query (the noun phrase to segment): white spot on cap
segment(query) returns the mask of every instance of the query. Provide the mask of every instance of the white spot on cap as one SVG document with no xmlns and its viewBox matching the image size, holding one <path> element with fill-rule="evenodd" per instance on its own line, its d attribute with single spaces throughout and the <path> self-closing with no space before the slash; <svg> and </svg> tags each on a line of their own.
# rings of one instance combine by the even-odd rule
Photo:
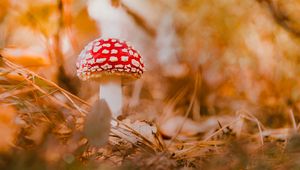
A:
<svg viewBox="0 0 300 170">
<path fill-rule="evenodd" d="M 99 46 L 100 44 L 99 40 L 98 42 L 97 40 L 95 43 L 96 46 Z"/>
<path fill-rule="evenodd" d="M 109 52 L 109 50 L 104 49 L 102 52 L 102 54 L 108 54 Z"/>
<path fill-rule="evenodd" d="M 123 72 L 125 70 L 121 68 L 120 68 L 117 70 Z"/>
<path fill-rule="evenodd" d="M 99 51 L 99 48 L 100 50 L 102 46 L 96 46 L 93 48 L 93 52 L 96 53 Z"/>
<path fill-rule="evenodd" d="M 101 38 L 98 38 L 93 41 L 98 42 L 96 41 L 100 42 L 101 40 Z"/>
<path fill-rule="evenodd" d="M 132 55 L 133 55 L 133 51 L 131 50 L 129 50 L 129 54 Z"/>
<path fill-rule="evenodd" d="M 110 47 L 112 45 L 108 43 L 101 45 L 104 47 Z"/>
<path fill-rule="evenodd" d="M 98 58 L 97 60 L 96 58 L 96 63 L 102 63 L 107 60 L 105 59 L 107 58 Z"/>
<path fill-rule="evenodd" d="M 137 67 L 141 66 L 140 65 L 140 64 L 137 60 L 133 59 L 131 61 L 132 65 L 133 65 Z"/>
<path fill-rule="evenodd" d="M 140 59 L 140 63 L 144 64 L 142 63 L 144 63 L 141 57 Z"/>
<path fill-rule="evenodd" d="M 143 68 L 141 64 L 139 67 L 141 70 L 144 70 L 144 66 Z"/>
<path fill-rule="evenodd" d="M 85 59 L 81 60 L 81 64 L 83 64 L 83 65 L 87 63 L 87 61 L 88 60 Z"/>
<path fill-rule="evenodd" d="M 123 46 L 119 43 L 115 43 L 114 46 L 117 47 L 121 47 Z"/>
<path fill-rule="evenodd" d="M 137 58 L 138 58 L 139 55 L 136 53 L 134 53 L 133 56 Z"/>
<path fill-rule="evenodd" d="M 88 68 L 87 67 L 83 67 L 82 71 L 87 71 Z"/>
<path fill-rule="evenodd" d="M 125 47 L 124 49 L 123 47 L 122 52 L 128 52 L 128 51 Z"/>
<path fill-rule="evenodd" d="M 111 39 L 111 42 L 116 42 L 116 39 Z"/>
<path fill-rule="evenodd" d="M 131 71 L 132 72 L 136 72 L 137 69 L 136 68 L 132 68 Z"/>
<path fill-rule="evenodd" d="M 100 67 L 105 70 L 108 69 L 112 68 L 112 65 L 105 63 L 107 64 L 105 64 L 101 66 Z"/>
<path fill-rule="evenodd" d="M 85 55 L 87 56 L 84 58 L 89 59 L 93 58 L 93 56 L 89 53 Z"/>
<path fill-rule="evenodd" d="M 118 61 L 118 58 L 114 56 L 113 56 L 109 58 L 109 61 L 114 62 Z"/>
<path fill-rule="evenodd" d="M 85 64 L 86 63 L 86 59 L 82 58 L 84 59 L 81 59 L 77 61 L 79 65 L 80 66 Z"/>
<path fill-rule="evenodd" d="M 112 49 L 111 52 L 111 54 L 117 54 L 118 52 L 118 50 Z"/>
<path fill-rule="evenodd" d="M 121 61 L 125 62 L 128 61 L 128 56 L 121 56 Z"/>
<path fill-rule="evenodd" d="M 116 66 L 115 64 L 115 68 L 123 68 L 125 66 L 121 64 L 117 64 Z"/>
<path fill-rule="evenodd" d="M 89 62 L 87 63 L 93 64 L 96 62 L 92 59 L 87 61 Z"/>
<path fill-rule="evenodd" d="M 125 68 L 131 68 L 131 66 L 132 65 L 129 64 L 125 65 Z"/>
</svg>

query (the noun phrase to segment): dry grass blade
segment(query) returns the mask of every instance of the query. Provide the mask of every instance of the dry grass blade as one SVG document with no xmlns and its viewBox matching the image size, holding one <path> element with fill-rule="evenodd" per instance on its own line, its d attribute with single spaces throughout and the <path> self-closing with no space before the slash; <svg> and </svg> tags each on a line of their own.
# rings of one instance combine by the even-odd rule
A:
<svg viewBox="0 0 300 170">
<path fill-rule="evenodd" d="M 175 154 L 174 158 L 178 160 L 187 159 L 187 160 L 200 157 L 205 157 L 211 154 L 209 153 L 203 152 L 203 150 L 216 149 L 220 149 L 225 146 L 226 142 L 220 141 L 206 141 L 200 144 L 195 144 L 194 143 L 193 148 L 198 148 L 196 149 L 191 149 L 189 148 L 181 150 L 175 152 Z M 218 153 L 213 153 L 216 154 Z"/>
<path fill-rule="evenodd" d="M 72 98 L 81 103 L 87 105 L 85 106 L 90 106 L 89 104 L 76 96 L 65 90 L 60 87 L 53 82 L 46 79 L 40 76 L 33 72 L 19 66 L 2 57 L 2 59 L 7 66 L 12 70 L 17 71 L 23 76 L 25 80 L 45 95 L 49 95 L 48 96 L 50 99 L 58 104 L 63 106 L 71 110 L 71 108 L 65 104 L 58 102 L 58 100 L 53 97 L 48 93 L 34 83 L 35 79 L 39 79 L 43 81 L 49 85 L 55 88 L 61 92 L 72 104 L 81 114 L 81 115 L 85 115 L 87 113 L 81 109 L 80 108 L 72 99 Z"/>
<path fill-rule="evenodd" d="M 0 94 L 0 100 L 4 100 L 6 98 L 14 96 L 19 95 L 30 92 L 35 90 L 35 88 L 29 87 L 28 88 L 18 89 L 20 90 L 12 89 L 8 90 Z"/>
<path fill-rule="evenodd" d="M 257 126 L 259 131 L 259 135 L 261 143 L 261 145 L 264 145 L 264 141 L 262 133 L 263 133 L 263 129 L 262 131 L 263 126 L 261 122 L 254 116 L 251 114 L 247 112 L 244 112 L 244 114 L 241 114 L 241 117 L 251 121 L 255 122 Z"/>
<path fill-rule="evenodd" d="M 195 101 L 197 92 L 199 87 L 200 79 L 200 74 L 198 71 L 195 77 L 194 91 L 193 91 L 189 106 L 188 105 L 188 109 L 186 111 L 185 116 L 184 114 L 185 119 L 179 127 L 174 136 L 172 137 L 169 145 L 171 145 L 173 142 L 177 137 L 181 131 L 186 120 L 190 112 Z M 169 147 L 168 145 L 167 148 Z"/>
<path fill-rule="evenodd" d="M 127 138 L 129 137 L 123 137 L 128 135 L 129 134 L 125 132 L 119 128 L 116 128 L 116 130 L 113 126 L 111 131 L 112 135 L 113 133 L 114 135 L 119 137 L 119 138 L 124 140 L 143 150 L 149 153 L 155 153 L 155 151 L 152 146 L 145 143 L 139 142 L 135 142 L 129 139 Z M 133 131 L 127 131 L 130 133 Z M 137 134 L 131 134 L 134 136 Z M 144 145 L 141 145 L 142 144 Z"/>
</svg>

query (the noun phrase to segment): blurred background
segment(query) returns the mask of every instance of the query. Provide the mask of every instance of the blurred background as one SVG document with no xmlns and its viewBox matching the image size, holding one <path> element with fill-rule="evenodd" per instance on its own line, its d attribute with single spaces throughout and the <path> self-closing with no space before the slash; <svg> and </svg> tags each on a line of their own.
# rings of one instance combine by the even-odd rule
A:
<svg viewBox="0 0 300 170">
<path fill-rule="evenodd" d="M 289 114 L 293 113 L 294 127 L 300 119 L 300 51 L 300 0 L 208 0 L 75 0 L 25 0 L 21 1 L 13 0 L 0 0 L 0 43 L 1 55 L 14 63 L 20 65 L 57 84 L 64 89 L 90 103 L 96 102 L 98 92 L 98 85 L 93 82 L 79 80 L 76 76 L 76 70 L 75 63 L 78 55 L 87 43 L 99 37 L 111 37 L 123 39 L 131 43 L 141 54 L 144 59 L 146 70 L 142 78 L 134 83 L 124 86 L 124 115 L 134 120 L 147 120 L 157 123 L 163 135 L 169 137 L 173 137 L 180 122 L 187 121 L 180 133 L 184 135 L 193 135 L 201 133 L 215 127 L 218 122 L 207 122 L 206 120 L 217 119 L 221 122 L 230 122 L 238 113 L 245 112 L 255 116 L 267 129 L 278 129 L 292 126 Z M 18 108 L 9 108 L 3 105 L 5 109 L 18 110 Z M 18 79 L 16 75 L 12 75 L 13 79 Z"/>
</svg>

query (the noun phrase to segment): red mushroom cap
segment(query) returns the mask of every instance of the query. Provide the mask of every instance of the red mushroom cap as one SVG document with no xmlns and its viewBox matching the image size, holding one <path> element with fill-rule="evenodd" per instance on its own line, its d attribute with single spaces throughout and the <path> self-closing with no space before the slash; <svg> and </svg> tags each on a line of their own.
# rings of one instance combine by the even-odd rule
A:
<svg viewBox="0 0 300 170">
<path fill-rule="evenodd" d="M 99 78 L 111 76 L 120 76 L 126 79 L 136 79 L 140 78 L 144 71 L 144 64 L 140 55 L 135 49 L 126 42 L 116 39 L 111 38 L 109 39 L 97 39 L 89 43 L 82 51 L 79 56 L 76 64 L 77 68 L 77 74 L 80 79 L 85 80 L 92 78 Z"/>
</svg>

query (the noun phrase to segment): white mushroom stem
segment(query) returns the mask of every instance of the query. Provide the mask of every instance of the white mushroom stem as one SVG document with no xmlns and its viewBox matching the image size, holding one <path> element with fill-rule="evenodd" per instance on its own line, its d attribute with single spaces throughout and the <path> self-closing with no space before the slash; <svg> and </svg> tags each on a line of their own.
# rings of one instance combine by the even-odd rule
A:
<svg viewBox="0 0 300 170">
<path fill-rule="evenodd" d="M 121 115 L 122 109 L 122 93 L 121 82 L 121 78 L 119 77 L 115 77 L 108 80 L 107 81 L 101 82 L 99 92 L 99 98 L 101 99 L 105 99 L 112 113 L 112 116 L 116 118 L 117 117 L 120 115 Z"/>
</svg>

